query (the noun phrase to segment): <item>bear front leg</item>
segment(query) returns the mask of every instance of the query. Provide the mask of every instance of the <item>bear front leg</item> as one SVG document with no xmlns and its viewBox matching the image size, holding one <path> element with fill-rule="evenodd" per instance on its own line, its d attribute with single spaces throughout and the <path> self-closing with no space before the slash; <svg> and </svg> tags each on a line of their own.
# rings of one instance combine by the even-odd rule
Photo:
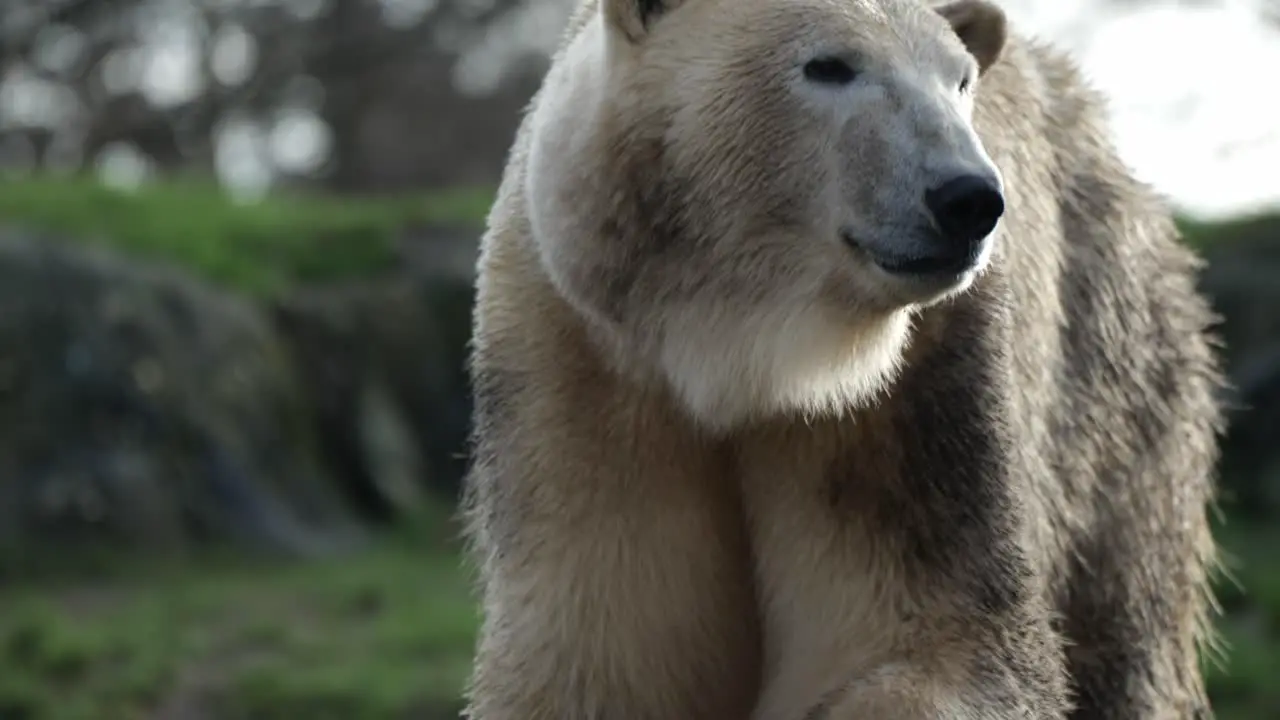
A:
<svg viewBox="0 0 1280 720">
<path fill-rule="evenodd" d="M 739 720 L 747 718 L 758 687 L 758 637 L 746 542 L 737 493 L 717 456 L 661 401 L 581 368 L 579 359 L 564 371 L 549 361 L 540 367 L 500 368 L 483 354 L 476 364 L 477 462 L 467 486 L 468 533 L 480 568 L 484 617 L 465 716 L 479 720 Z M 551 359 L 575 355 L 547 350 L 540 357 Z M 562 341 L 555 333 L 545 333 L 538 342 Z"/>
<path fill-rule="evenodd" d="M 1026 720 L 1059 720 L 1066 717 L 1067 701 L 1063 652 L 1025 556 L 1012 544 L 997 539 L 985 547 L 965 538 L 964 528 L 928 519 L 904 507 L 876 520 L 844 504 L 852 500 L 807 492 L 778 466 L 771 469 L 766 455 L 744 462 L 764 627 L 764 686 L 752 720 Z M 949 557 L 947 564 L 934 566 L 928 542 L 943 542 L 950 531 L 960 531 L 950 549 L 969 557 Z M 911 537 L 910 528 L 921 528 L 926 537 Z"/>
<path fill-rule="evenodd" d="M 1057 720 L 1066 717 L 1068 703 L 1064 653 L 1045 601 L 1045 580 L 1026 548 L 1023 513 L 1034 499 L 1021 496 L 998 424 L 976 393 L 936 385 L 946 375 L 936 373 L 927 399 L 910 396 L 909 373 L 898 396 L 848 418 L 817 423 L 776 423 L 739 443 L 739 464 L 755 558 L 764 634 L 764 688 L 752 720 L 860 720 L 864 718 L 916 720 Z"/>
<path fill-rule="evenodd" d="M 1052 634 L 1043 626 L 1026 630 L 1021 637 L 986 637 L 971 624 L 969 628 L 939 633 L 935 627 L 923 632 L 907 623 L 897 626 L 897 631 L 909 637 L 887 662 L 880 662 L 867 671 L 854 671 L 854 677 L 822 693 L 801 713 L 769 707 L 771 692 L 786 706 L 785 692 L 770 691 L 755 718 L 792 717 L 807 720 L 860 720 L 867 718 L 914 720 L 993 720 L 1058 719 L 1066 717 L 1061 683 L 1054 676 L 1061 670 L 1054 658 Z M 803 704 L 804 694 L 795 694 L 796 699 Z M 849 656 L 856 656 L 858 650 L 848 649 Z"/>
<path fill-rule="evenodd" d="M 1021 696 L 1018 691 L 1006 692 L 1017 685 L 1002 688 L 974 677 L 964 680 L 949 676 L 945 671 L 930 672 L 909 664 L 895 663 L 877 669 L 857 680 L 845 684 L 829 692 L 803 714 L 804 720 L 859 720 L 863 718 L 950 720 L 973 720 L 1060 717 Z"/>
</svg>

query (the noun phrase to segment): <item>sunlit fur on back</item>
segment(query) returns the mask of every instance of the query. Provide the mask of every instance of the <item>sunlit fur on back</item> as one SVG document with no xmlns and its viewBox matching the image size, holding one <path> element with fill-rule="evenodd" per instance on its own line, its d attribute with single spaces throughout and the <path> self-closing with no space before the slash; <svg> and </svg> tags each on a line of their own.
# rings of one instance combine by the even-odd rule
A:
<svg viewBox="0 0 1280 720">
<path fill-rule="evenodd" d="M 481 250 L 472 369 L 476 400 L 475 464 L 467 484 L 467 529 L 479 567 L 485 615 L 468 710 L 475 720 L 989 718 L 1208 718 L 1197 653 L 1205 634 L 1212 543 L 1205 518 L 1219 417 L 1212 395 L 1220 380 L 1204 329 L 1211 318 L 1192 286 L 1196 260 L 1178 244 L 1166 207 L 1121 164 L 1107 138 L 1103 104 L 1062 56 L 1007 31 L 1002 13 L 981 0 L 960 0 L 936 11 L 906 0 L 592 0 L 581 6 L 518 135 Z M 875 257 L 917 253 L 936 233 L 922 207 L 924 192 L 960 171 L 996 178 L 1006 210 L 973 268 L 944 282 L 886 273 Z M 860 77 L 845 88 L 814 87 L 800 72 L 807 60 L 834 51 L 855 58 Z"/>
</svg>

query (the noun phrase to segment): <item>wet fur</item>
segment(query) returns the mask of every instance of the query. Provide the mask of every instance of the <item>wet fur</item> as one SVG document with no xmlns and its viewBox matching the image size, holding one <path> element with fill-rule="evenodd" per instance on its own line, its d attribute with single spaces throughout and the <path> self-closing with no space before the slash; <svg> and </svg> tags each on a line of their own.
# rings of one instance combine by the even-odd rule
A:
<svg viewBox="0 0 1280 720">
<path fill-rule="evenodd" d="M 614 189 L 620 195 L 592 232 L 611 234 L 622 254 L 589 268 L 599 275 L 590 301 L 565 296 L 534 239 L 525 184 L 533 118 L 521 127 L 481 251 L 472 371 L 476 396 L 475 463 L 467 484 L 467 530 L 479 568 L 485 617 L 469 699 L 475 720 L 852 720 L 866 718 L 993 718 L 1165 719 L 1210 717 L 1198 660 L 1210 606 L 1206 580 L 1215 555 L 1207 524 L 1219 413 L 1213 398 L 1220 380 L 1205 329 L 1212 317 L 1192 286 L 1198 261 L 1178 244 L 1168 210 L 1120 162 L 1108 141 L 1103 105 L 1063 56 L 1014 34 L 981 81 L 973 123 L 1004 179 L 1008 208 L 991 268 L 963 293 L 913 314 L 904 352 L 869 353 L 879 381 L 847 392 L 842 413 L 822 404 L 760 412 L 723 425 L 703 421 L 641 351 L 648 338 L 618 333 L 612 323 L 703 281 L 700 179 L 664 172 L 671 147 L 639 121 L 599 150 L 608 161 L 584 170 L 580 192 Z M 759 267 L 759 287 L 718 287 L 735 301 L 688 319 L 683 331 L 715 334 L 719 317 L 755 313 L 771 332 L 755 295 L 799 268 Z M 594 20 L 590 2 L 574 17 L 566 41 Z M 868 325 L 866 339 L 893 349 L 893 333 Z M 732 372 L 733 357 L 703 358 Z M 639 271 L 641 257 L 659 270 Z"/>
</svg>

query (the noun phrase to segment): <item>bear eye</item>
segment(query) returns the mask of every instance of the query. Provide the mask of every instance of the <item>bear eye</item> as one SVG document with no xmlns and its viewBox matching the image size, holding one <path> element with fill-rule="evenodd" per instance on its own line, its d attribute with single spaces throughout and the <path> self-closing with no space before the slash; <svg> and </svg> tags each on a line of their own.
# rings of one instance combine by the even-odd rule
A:
<svg viewBox="0 0 1280 720">
<path fill-rule="evenodd" d="M 803 67 L 803 72 L 806 79 L 817 83 L 835 85 L 845 85 L 851 83 L 858 75 L 846 60 L 833 57 L 821 57 L 807 62 Z"/>
<path fill-rule="evenodd" d="M 966 93 L 970 90 L 972 83 L 971 76 L 965 76 L 962 80 L 959 86 L 959 92 L 962 94 Z"/>
</svg>

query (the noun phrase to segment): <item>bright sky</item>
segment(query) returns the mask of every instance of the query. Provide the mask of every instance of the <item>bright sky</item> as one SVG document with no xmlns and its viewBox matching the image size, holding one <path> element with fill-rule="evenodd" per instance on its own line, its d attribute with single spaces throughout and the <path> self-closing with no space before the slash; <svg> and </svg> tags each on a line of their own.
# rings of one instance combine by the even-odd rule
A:
<svg viewBox="0 0 1280 720">
<path fill-rule="evenodd" d="M 1072 50 L 1093 82 L 1109 95 L 1117 146 L 1136 172 L 1188 210 L 1210 216 L 1230 214 L 1263 206 L 1280 207 L 1280 95 L 1276 78 L 1280 70 L 1280 27 L 1262 22 L 1253 2 L 1226 0 L 1201 7 L 1163 5 L 1104 11 L 1096 0 L 1067 3 L 1056 0 L 1001 0 L 1016 24 Z"/>
</svg>

